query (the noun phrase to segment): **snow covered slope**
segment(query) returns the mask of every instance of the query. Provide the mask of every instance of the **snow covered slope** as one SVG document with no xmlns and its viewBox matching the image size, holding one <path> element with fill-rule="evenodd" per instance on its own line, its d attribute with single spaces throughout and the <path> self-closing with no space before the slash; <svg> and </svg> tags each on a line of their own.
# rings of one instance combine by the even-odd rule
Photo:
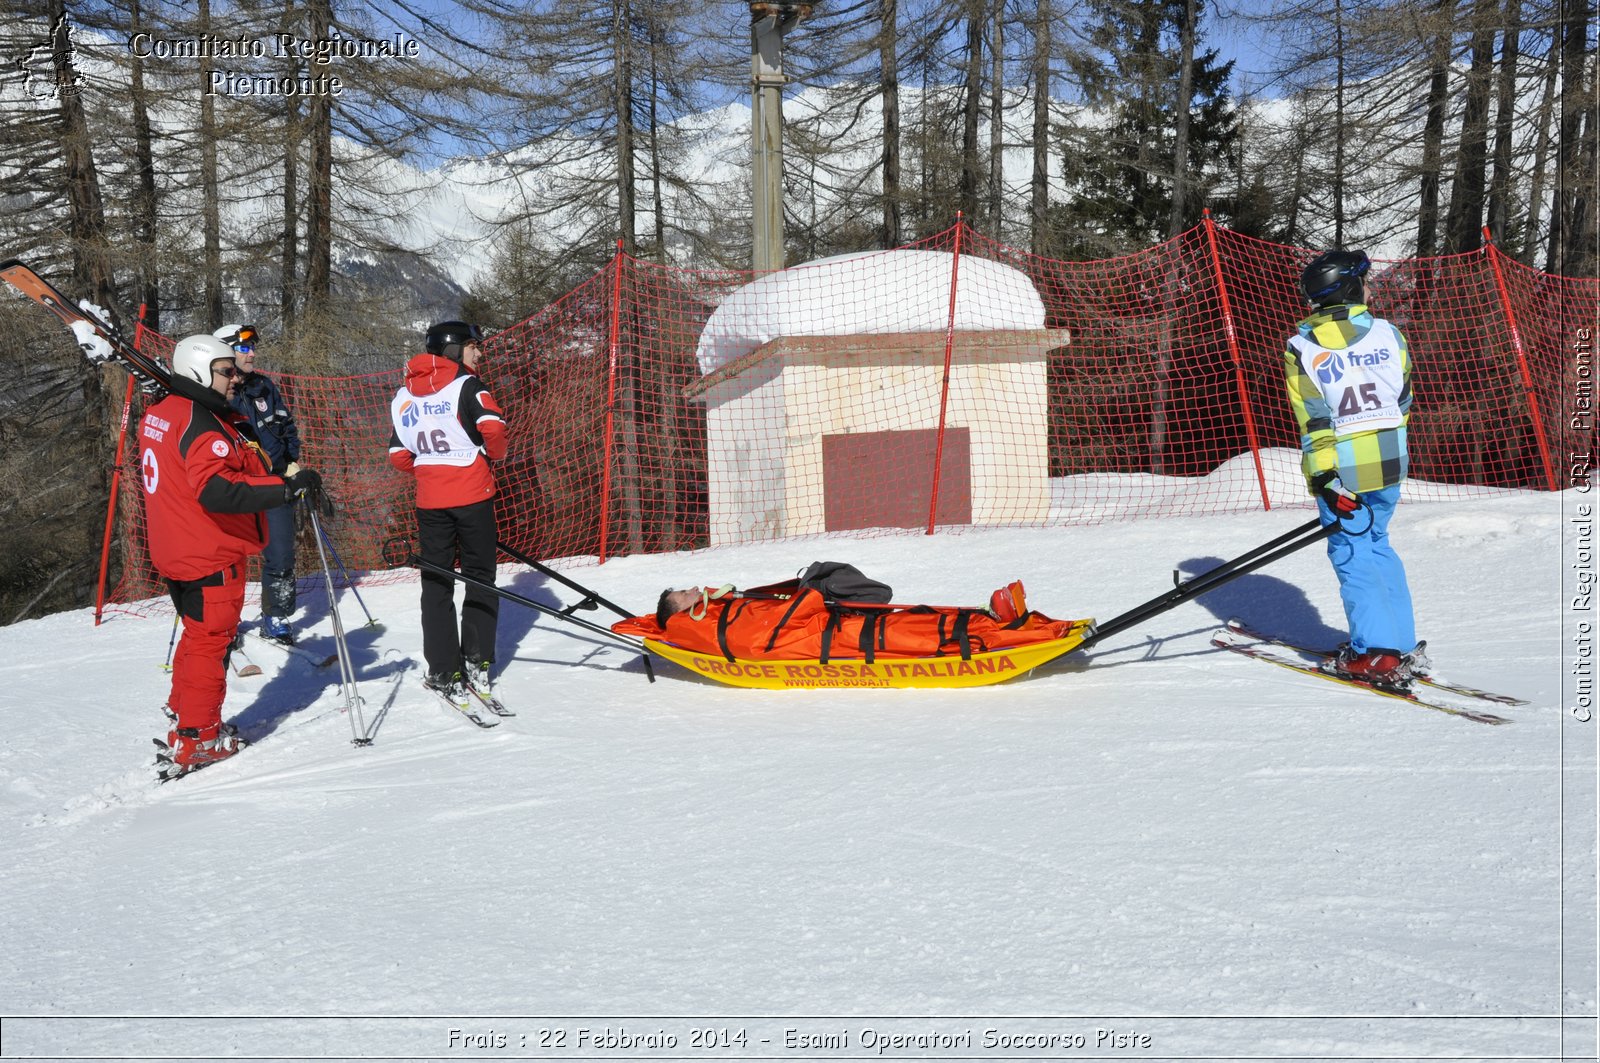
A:
<svg viewBox="0 0 1600 1063">
<path fill-rule="evenodd" d="M 1564 500 L 1532 495 L 1404 507 L 1394 527 L 1438 668 L 1451 678 L 1527 697 L 1508 726 L 1488 727 L 1292 674 L 1210 648 L 1207 634 L 1226 616 L 1315 641 L 1336 641 L 1343 627 L 1332 571 L 1315 548 L 1008 685 L 965 691 L 746 691 L 712 685 L 662 662 L 652 686 L 635 655 L 509 604 L 502 611 L 503 692 L 520 715 L 485 733 L 450 715 L 420 689 L 415 585 L 363 589 L 385 631 L 367 629 L 352 598 L 341 601 L 376 742 L 353 749 L 332 675 L 252 646 L 267 675 L 231 682 L 226 711 L 257 744 L 235 759 L 162 788 L 152 782 L 150 738 L 161 732 L 167 621 L 65 614 L 4 628 L 6 695 L 0 739 L 1 993 L 6 1056 L 215 1056 L 455 1058 L 1049 1058 L 1558 1056 L 1592 1054 L 1594 1023 L 1559 1020 L 1595 1012 L 1595 728 L 1564 711 Z M 1172 568 L 1196 573 L 1308 519 L 1305 507 L 1260 513 L 1045 530 L 818 539 L 622 560 L 567 571 L 613 599 L 645 610 L 663 585 L 777 580 L 815 559 L 849 560 L 894 585 L 897 599 L 975 603 L 1015 576 L 1047 614 L 1107 618 L 1169 588 Z M 501 583 L 551 604 L 574 595 L 510 565 Z M 312 595 L 306 642 L 332 648 L 326 604 Z M 728 1030 L 723 1048 L 695 1048 L 693 1029 Z M 645 1034 L 677 1048 L 625 1047 Z"/>
</svg>

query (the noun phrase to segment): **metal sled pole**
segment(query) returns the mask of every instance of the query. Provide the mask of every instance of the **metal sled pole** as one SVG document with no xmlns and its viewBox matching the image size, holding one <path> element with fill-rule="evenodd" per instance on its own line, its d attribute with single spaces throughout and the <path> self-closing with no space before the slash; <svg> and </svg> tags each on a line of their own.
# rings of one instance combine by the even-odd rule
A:
<svg viewBox="0 0 1600 1063">
<path fill-rule="evenodd" d="M 1081 650 L 1105 638 L 1141 624 L 1147 620 L 1317 542 L 1325 540 L 1342 526 L 1339 520 L 1323 526 L 1319 517 L 1314 519 L 1227 562 L 1179 584 L 1172 590 L 1133 608 L 1102 624 L 1095 625 L 1094 631 L 1076 648 Z"/>
<path fill-rule="evenodd" d="M 350 719 L 354 746 L 366 746 L 372 743 L 362 711 L 364 703 L 358 692 L 344 629 L 337 605 L 335 589 L 323 544 L 325 539 L 315 505 L 308 504 L 306 509 L 317 535 L 317 546 L 329 602 L 341 675 L 341 687 Z"/>
<path fill-rule="evenodd" d="M 595 592 L 508 545 L 500 541 L 497 545 L 501 553 L 520 563 L 528 566 L 571 589 L 586 596 L 583 600 L 568 608 L 567 613 L 579 609 L 591 609 L 598 605 L 604 606 L 625 619 L 637 615 L 624 609 Z"/>
<path fill-rule="evenodd" d="M 516 593 L 452 569 L 432 564 L 413 554 L 412 562 L 421 570 L 448 577 L 469 586 L 488 591 L 504 599 L 527 607 L 561 621 L 583 628 L 619 645 L 638 651 L 648 659 L 647 652 L 641 643 L 616 633 L 605 627 L 543 605 Z M 654 682 L 653 671 L 650 675 L 650 681 Z"/>
<path fill-rule="evenodd" d="M 501 553 L 539 572 L 586 597 L 561 612 L 566 616 L 579 609 L 592 609 L 601 604 L 626 620 L 635 615 L 586 587 L 502 542 L 498 542 L 497 546 Z M 655 678 L 650 655 L 646 653 L 643 658 L 646 671 L 651 683 Z"/>
</svg>

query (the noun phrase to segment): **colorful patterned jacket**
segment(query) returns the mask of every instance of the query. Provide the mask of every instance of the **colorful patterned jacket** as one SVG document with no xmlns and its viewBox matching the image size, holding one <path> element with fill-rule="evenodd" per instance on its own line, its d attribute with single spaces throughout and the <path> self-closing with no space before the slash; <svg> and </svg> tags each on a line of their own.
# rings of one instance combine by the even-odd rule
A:
<svg viewBox="0 0 1600 1063">
<path fill-rule="evenodd" d="M 1357 492 L 1373 491 L 1400 483 L 1407 476 L 1408 462 L 1406 435 L 1412 398 L 1410 357 L 1405 337 L 1391 323 L 1372 314 L 1364 304 L 1352 304 L 1321 309 L 1301 323 L 1287 344 L 1285 367 L 1289 398 L 1301 433 L 1302 465 L 1307 480 L 1322 471 L 1334 471 L 1347 489 Z"/>
</svg>

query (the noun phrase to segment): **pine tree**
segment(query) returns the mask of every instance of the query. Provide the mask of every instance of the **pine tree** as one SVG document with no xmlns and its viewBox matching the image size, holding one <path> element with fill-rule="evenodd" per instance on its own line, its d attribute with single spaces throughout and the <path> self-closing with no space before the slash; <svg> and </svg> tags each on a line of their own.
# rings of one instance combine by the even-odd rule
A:
<svg viewBox="0 0 1600 1063">
<path fill-rule="evenodd" d="M 1066 130 L 1064 157 L 1070 197 L 1069 212 L 1086 226 L 1084 253 L 1116 252 L 1150 244 L 1166 237 L 1175 211 L 1178 90 L 1183 66 L 1182 39 L 1187 0 L 1105 0 L 1097 5 L 1090 35 L 1092 50 L 1073 55 L 1069 62 L 1084 91 L 1090 110 Z M 1191 71 L 1191 98 L 1186 141 L 1187 173 L 1195 180 L 1184 188 L 1176 209 L 1185 226 L 1198 222 L 1199 210 L 1225 172 L 1239 123 L 1227 86 L 1233 63 L 1221 61 L 1216 49 L 1200 50 L 1197 43 Z M 1197 14 L 1194 33 L 1196 43 L 1203 35 Z"/>
</svg>

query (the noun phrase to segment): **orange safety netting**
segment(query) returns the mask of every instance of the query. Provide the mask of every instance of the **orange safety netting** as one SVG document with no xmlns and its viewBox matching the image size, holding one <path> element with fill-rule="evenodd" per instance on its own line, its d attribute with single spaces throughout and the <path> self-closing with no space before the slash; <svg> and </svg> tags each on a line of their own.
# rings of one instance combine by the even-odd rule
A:
<svg viewBox="0 0 1600 1063">
<path fill-rule="evenodd" d="M 500 540 L 534 558 L 606 558 L 851 529 L 1057 525 L 1310 504 L 1297 470 L 1298 436 L 1283 389 L 1283 342 L 1304 313 L 1298 274 L 1315 252 L 1237 235 L 1208 221 L 1164 244 L 1117 259 L 1076 263 L 1032 256 L 958 226 L 903 250 L 828 259 L 771 274 L 667 268 L 624 256 L 542 311 L 490 338 L 480 372 L 506 413 L 511 451 L 498 466 Z M 1489 247 L 1463 255 L 1373 263 L 1374 309 L 1407 334 L 1414 362 L 1409 500 L 1454 498 L 1470 487 L 1557 489 L 1571 483 L 1573 458 L 1592 452 L 1592 332 L 1600 306 L 1600 281 L 1544 275 Z M 407 578 L 414 519 L 410 479 L 388 465 L 389 405 L 410 352 L 396 352 L 394 371 L 359 377 L 274 376 L 299 423 L 304 465 L 320 471 L 340 510 L 327 528 L 344 566 L 378 580 Z M 137 448 L 130 436 L 120 484 L 121 580 L 107 600 L 129 604 L 163 593 L 145 551 Z M 301 574 L 317 570 L 315 543 L 304 531 L 298 555 Z M 172 341 L 144 331 L 144 349 L 166 355 Z"/>
</svg>

